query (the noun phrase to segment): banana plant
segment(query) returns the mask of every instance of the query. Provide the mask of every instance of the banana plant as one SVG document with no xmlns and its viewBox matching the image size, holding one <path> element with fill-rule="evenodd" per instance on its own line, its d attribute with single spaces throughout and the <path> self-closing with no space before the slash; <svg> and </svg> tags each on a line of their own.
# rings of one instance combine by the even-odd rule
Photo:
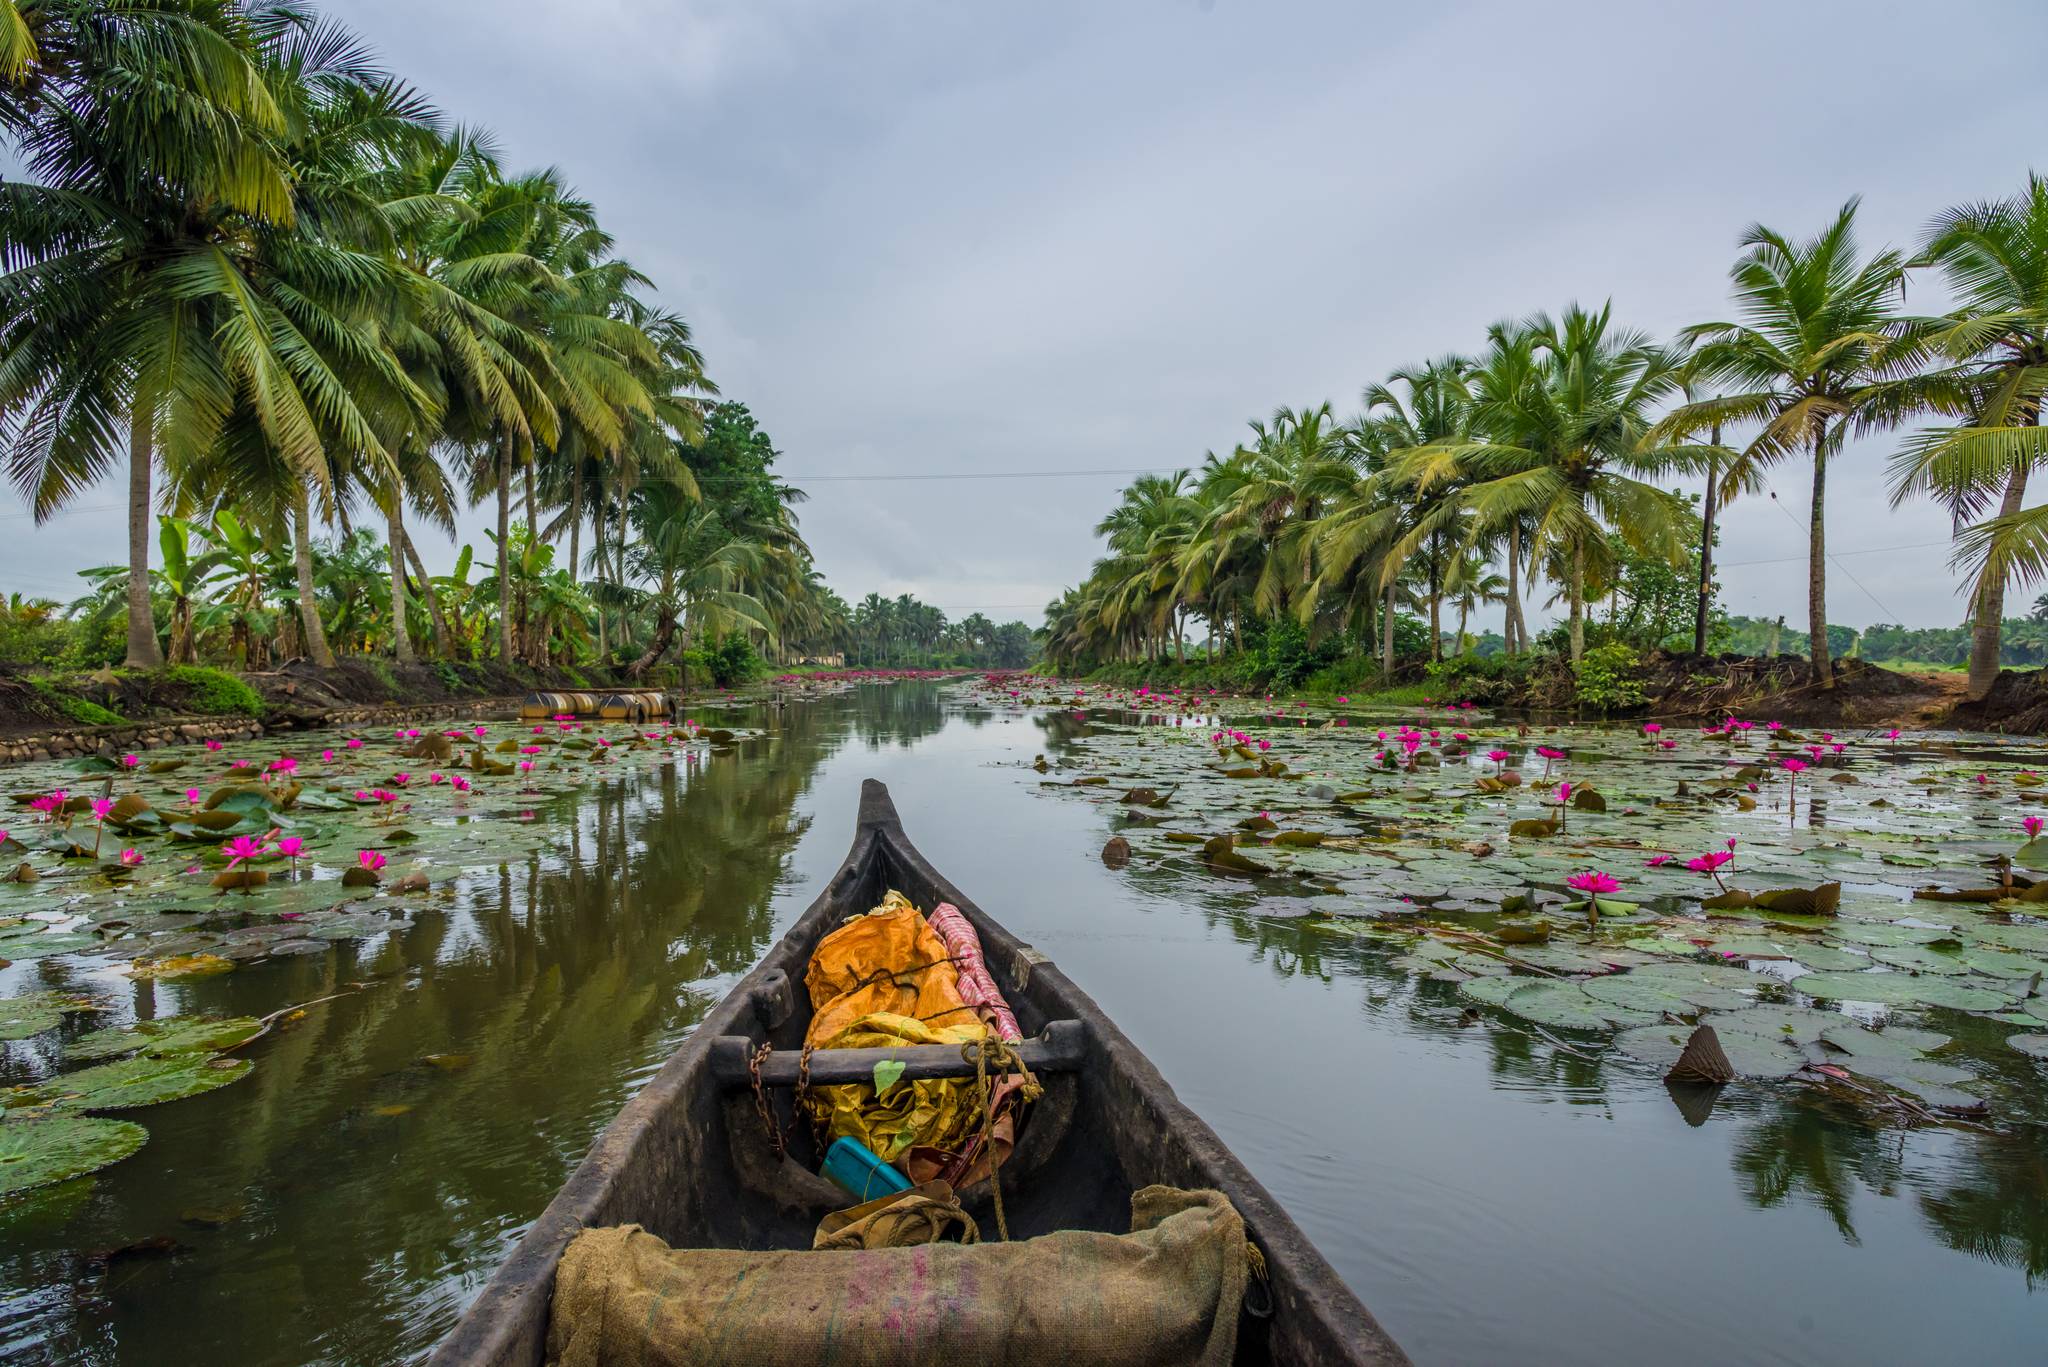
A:
<svg viewBox="0 0 2048 1367">
<path fill-rule="evenodd" d="M 196 529 L 188 520 L 170 516 L 159 516 L 160 564 L 150 572 L 159 592 L 171 599 L 169 663 L 176 664 L 197 664 L 194 603 L 214 581 L 214 576 L 224 563 L 218 550 L 193 551 Z"/>
<path fill-rule="evenodd" d="M 267 584 L 279 573 L 280 563 L 261 535 L 247 527 L 232 511 L 224 509 L 216 513 L 211 526 L 200 531 L 224 573 L 223 579 L 229 586 L 227 594 L 204 618 L 208 624 L 225 624 L 231 633 L 233 652 L 243 670 L 254 669 L 268 663 L 270 631 L 277 615 L 266 606 Z"/>
</svg>

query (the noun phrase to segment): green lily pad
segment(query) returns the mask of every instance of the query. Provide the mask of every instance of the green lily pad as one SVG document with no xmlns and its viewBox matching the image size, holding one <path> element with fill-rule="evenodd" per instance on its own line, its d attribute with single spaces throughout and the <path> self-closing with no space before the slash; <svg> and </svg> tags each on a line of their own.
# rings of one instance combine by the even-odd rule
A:
<svg viewBox="0 0 2048 1367">
<path fill-rule="evenodd" d="M 1796 990 L 1817 998 L 1839 1001 L 1862 1001 L 1895 1006 L 1938 1007 L 1969 1011 L 1995 1011 L 2013 1003 L 2017 996 L 1989 980 L 1962 981 L 1955 978 L 1892 972 L 1810 974 L 1795 979 Z"/>
<path fill-rule="evenodd" d="M 2038 1060 L 2048 1063 L 2048 1033 L 2013 1034 L 2005 1041 L 2009 1046 Z"/>
<path fill-rule="evenodd" d="M 93 1008 L 89 1001 L 46 992 L 34 993 L 0 1001 L 0 1040 L 25 1039 L 59 1024 L 65 1014 Z"/>
<path fill-rule="evenodd" d="M 32 1095 L 65 1111 L 91 1111 L 123 1109 L 178 1100 L 222 1087 L 247 1075 L 252 1067 L 250 1061 L 191 1054 L 177 1054 L 162 1058 L 139 1056 L 60 1075 L 38 1086 Z"/>
<path fill-rule="evenodd" d="M 261 1022 L 253 1018 L 175 1017 L 96 1031 L 75 1040 L 65 1050 L 66 1059 L 84 1061 L 110 1058 L 140 1052 L 156 1059 L 179 1054 L 206 1053 L 233 1048 L 256 1036 L 262 1029 Z"/>
<path fill-rule="evenodd" d="M 143 1127 L 130 1122 L 61 1114 L 38 1118 L 12 1118 L 0 1122 L 0 1197 L 93 1172 L 129 1157 L 143 1146 L 149 1136 Z"/>
</svg>

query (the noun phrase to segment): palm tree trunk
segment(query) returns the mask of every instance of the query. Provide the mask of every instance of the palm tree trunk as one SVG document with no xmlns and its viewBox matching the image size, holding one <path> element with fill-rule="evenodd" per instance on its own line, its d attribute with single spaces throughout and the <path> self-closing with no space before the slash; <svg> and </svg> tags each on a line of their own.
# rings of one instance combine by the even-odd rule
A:
<svg viewBox="0 0 2048 1367">
<path fill-rule="evenodd" d="M 1504 627 L 1507 654 L 1511 656 L 1518 654 L 1525 644 L 1522 637 L 1520 617 L 1520 554 L 1519 521 L 1510 523 L 1508 536 L 1506 609 Z"/>
<path fill-rule="evenodd" d="M 1574 543 L 1569 592 L 1570 614 L 1570 657 L 1575 667 L 1583 656 L 1585 614 L 1584 591 L 1584 548 L 1582 540 Z"/>
<path fill-rule="evenodd" d="M 1700 557 L 1701 575 L 1696 612 L 1694 640 L 1694 653 L 1704 655 L 1707 649 L 1713 578 L 1712 563 L 1718 495 L 1717 470 L 1710 469 L 1704 503 Z M 1713 445 L 1720 446 L 1721 428 L 1717 423 L 1712 429 L 1711 440 Z"/>
<path fill-rule="evenodd" d="M 196 653 L 193 629 L 193 611 L 190 597 L 180 596 L 173 605 L 169 662 L 176 664 L 196 664 Z"/>
<path fill-rule="evenodd" d="M 630 678 L 637 679 L 663 655 L 672 643 L 677 627 L 677 620 L 674 614 L 664 609 L 660 615 L 656 635 L 648 650 L 628 666 L 626 672 Z"/>
<path fill-rule="evenodd" d="M 149 546 L 151 515 L 151 481 L 153 469 L 153 418 L 146 406 L 138 403 L 131 415 L 131 453 L 129 477 L 129 573 L 127 589 L 127 642 L 125 664 L 134 668 L 159 668 L 164 662 L 156 632 L 150 591 Z"/>
<path fill-rule="evenodd" d="M 572 471 L 571 503 L 568 518 L 570 534 L 568 568 L 571 584 L 580 582 L 580 538 L 582 506 L 583 480 L 582 463 L 578 461 Z"/>
<path fill-rule="evenodd" d="M 1457 642 L 1458 655 L 1464 655 L 1467 651 L 1465 639 L 1469 608 L 1469 602 L 1460 603 Z"/>
<path fill-rule="evenodd" d="M 1824 689 L 1833 689 L 1834 679 L 1827 638 L 1824 519 L 1825 475 L 1825 423 L 1823 419 L 1817 426 L 1813 442 L 1813 480 L 1810 516 L 1809 601 L 1811 664 L 1812 680 Z"/>
<path fill-rule="evenodd" d="M 336 661 L 326 637 L 314 588 L 310 528 L 310 499 L 306 484 L 299 482 L 296 489 L 297 503 L 293 520 L 294 554 L 297 588 L 299 597 L 298 614 L 306 644 L 306 652 L 317 667 L 334 668 Z"/>
<path fill-rule="evenodd" d="M 1435 561 L 1432 560 L 1429 576 L 1430 658 L 1433 662 L 1442 660 L 1440 620 L 1440 609 L 1441 595 L 1439 589 L 1438 574 Z"/>
<path fill-rule="evenodd" d="M 408 535 L 405 540 L 404 553 L 411 565 L 433 625 L 436 655 L 441 658 L 453 660 L 455 654 L 454 636 L 444 614 L 431 579 L 418 554 L 417 548 Z"/>
<path fill-rule="evenodd" d="M 501 663 L 510 664 L 514 661 L 513 627 L 511 589 L 510 507 L 512 471 L 510 438 L 501 438 L 499 467 L 497 483 L 497 518 L 498 556 L 497 577 L 499 656 Z"/>
<path fill-rule="evenodd" d="M 603 487 L 601 483 L 593 510 L 593 550 L 599 580 L 611 579 L 604 533 Z M 596 606 L 597 634 L 600 660 L 608 660 L 610 653 L 606 610 L 600 601 Z"/>
<path fill-rule="evenodd" d="M 1974 594 L 1972 644 L 1967 675 L 1966 698 L 1971 701 L 1981 700 L 1989 694 L 1999 674 L 2003 610 L 2006 584 L 2004 575 L 1987 568 Z M 2020 463 L 2011 471 L 1999 510 L 1999 517 L 2010 517 L 2019 511 L 2023 501 L 2028 475 L 2027 465 Z"/>
<path fill-rule="evenodd" d="M 1385 587 L 1382 641 L 1382 666 L 1384 675 L 1391 680 L 1395 667 L 1394 629 L 1395 625 L 1395 585 L 1390 583 Z"/>
<path fill-rule="evenodd" d="M 389 520 L 389 540 L 390 586 L 395 658 L 402 663 L 414 659 L 408 630 L 403 551 L 408 541 L 403 522 L 403 489 L 393 489 Z"/>
</svg>

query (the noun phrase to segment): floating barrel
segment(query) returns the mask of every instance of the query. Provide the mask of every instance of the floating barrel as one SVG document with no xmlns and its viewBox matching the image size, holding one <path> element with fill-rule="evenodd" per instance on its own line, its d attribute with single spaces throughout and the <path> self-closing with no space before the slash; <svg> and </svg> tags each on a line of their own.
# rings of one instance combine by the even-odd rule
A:
<svg viewBox="0 0 2048 1367">
<path fill-rule="evenodd" d="M 539 720 L 559 715 L 596 716 L 609 720 L 640 720 L 671 715 L 672 705 L 669 696 L 661 690 L 618 690 L 600 693 L 595 691 L 541 691 L 528 694 L 519 709 L 522 719 Z"/>
</svg>

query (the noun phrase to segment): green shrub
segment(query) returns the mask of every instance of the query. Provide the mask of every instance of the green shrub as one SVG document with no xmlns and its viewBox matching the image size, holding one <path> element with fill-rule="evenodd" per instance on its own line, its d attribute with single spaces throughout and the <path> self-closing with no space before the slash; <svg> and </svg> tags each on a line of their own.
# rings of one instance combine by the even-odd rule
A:
<svg viewBox="0 0 2048 1367">
<path fill-rule="evenodd" d="M 154 676 L 163 682 L 189 689 L 188 705 L 196 712 L 215 715 L 244 715 L 259 718 L 265 709 L 261 697 L 242 679 L 225 671 L 199 666 L 167 666 Z"/>
<path fill-rule="evenodd" d="M 1583 654 L 1576 670 L 1576 697 L 1581 706 L 1598 708 L 1602 712 L 1641 706 L 1648 700 L 1640 670 L 1640 657 L 1633 647 L 1617 642 L 1589 649 Z"/>
<path fill-rule="evenodd" d="M 720 687 L 729 688 L 747 682 L 762 670 L 763 662 L 746 636 L 736 634 L 711 643 L 704 648 L 705 663 L 715 684 Z"/>
<path fill-rule="evenodd" d="M 109 725 L 121 723 L 125 718 L 103 706 L 65 690 L 55 681 L 44 677 L 30 677 L 27 682 L 36 695 L 37 702 L 52 714 L 82 725 Z"/>
</svg>

